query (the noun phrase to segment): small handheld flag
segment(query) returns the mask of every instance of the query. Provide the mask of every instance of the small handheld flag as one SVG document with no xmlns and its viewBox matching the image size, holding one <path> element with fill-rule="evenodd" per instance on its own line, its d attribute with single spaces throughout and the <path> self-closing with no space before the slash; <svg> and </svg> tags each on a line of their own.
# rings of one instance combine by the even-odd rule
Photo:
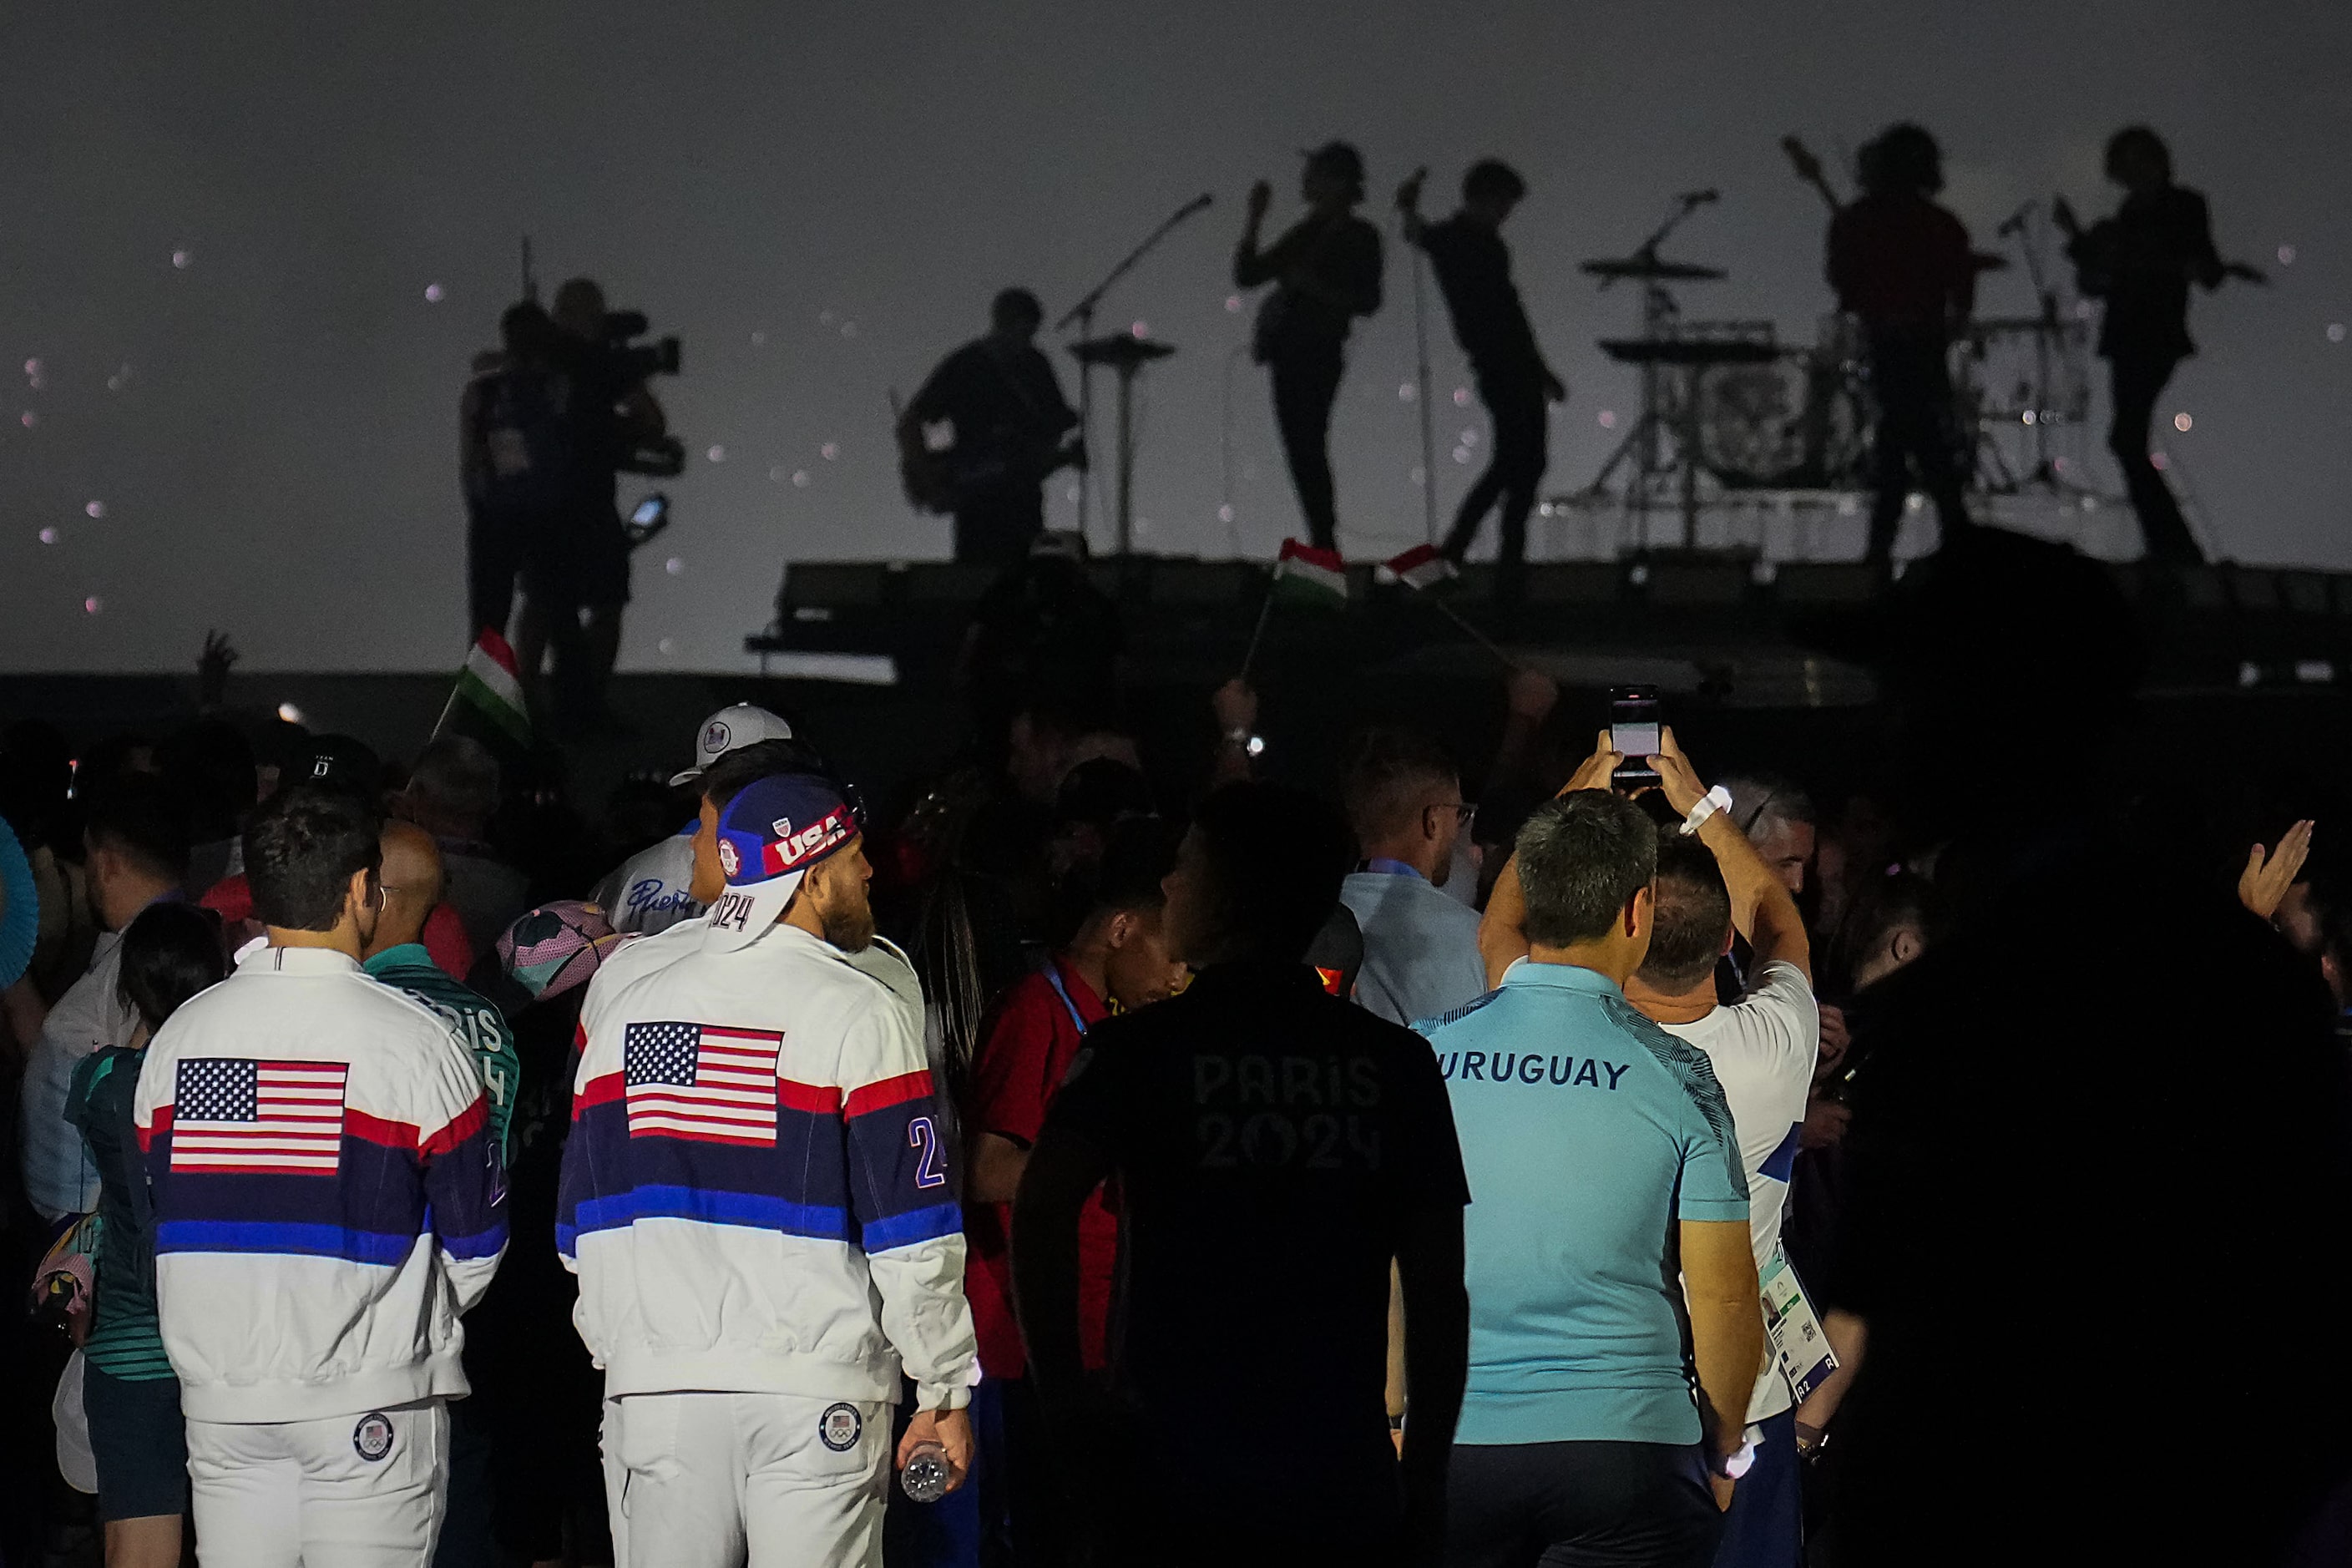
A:
<svg viewBox="0 0 2352 1568">
<path fill-rule="evenodd" d="M 1430 591 L 1458 579 L 1459 573 L 1454 563 L 1433 545 L 1423 544 L 1409 550 L 1385 563 L 1385 570 L 1408 587 L 1419 592 Z"/>
<path fill-rule="evenodd" d="M 516 656 L 503 637 L 494 629 L 484 629 L 467 657 L 434 733 L 436 737 L 446 728 L 466 733 L 509 758 L 529 753 L 533 742 L 531 722 L 522 689 Z"/>
<path fill-rule="evenodd" d="M 1517 662 L 1440 596 L 1437 591 L 1459 578 L 1459 572 L 1454 562 L 1433 545 L 1424 544 L 1409 550 L 1385 563 L 1383 569 L 1426 601 L 1509 668 L 1518 668 Z"/>
<path fill-rule="evenodd" d="M 1337 552 L 1285 540 L 1274 569 L 1272 593 L 1283 604 L 1326 609 L 1344 608 L 1349 597 L 1347 572 L 1343 560 Z"/>
</svg>

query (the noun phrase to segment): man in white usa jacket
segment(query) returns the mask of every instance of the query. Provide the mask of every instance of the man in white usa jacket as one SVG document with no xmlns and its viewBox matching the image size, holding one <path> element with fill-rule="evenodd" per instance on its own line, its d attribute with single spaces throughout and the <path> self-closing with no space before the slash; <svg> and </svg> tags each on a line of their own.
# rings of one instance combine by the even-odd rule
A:
<svg viewBox="0 0 2352 1568">
<path fill-rule="evenodd" d="M 705 919 L 699 945 L 599 1000 L 578 1071 L 559 1204 L 558 1246 L 582 1279 L 576 1323 L 605 1376 L 604 1463 L 617 1558 L 625 1566 L 878 1563 L 890 1419 L 902 1367 L 916 1385 L 918 1407 L 898 1457 L 939 1443 L 959 1485 L 971 1462 L 967 1391 L 977 1351 L 962 1286 L 965 1249 L 915 1005 L 852 960 L 874 941 L 862 840 L 841 795 L 820 777 L 794 773 L 753 781 L 729 799 L 715 826 L 726 888 Z"/>
<path fill-rule="evenodd" d="M 151 1176 L 161 1334 L 181 1387 L 201 1562 L 271 1568 L 427 1563 L 441 1522 L 449 1429 L 446 1400 L 466 1394 L 459 1315 L 487 1289 L 507 1240 L 505 1186 L 480 1079 L 469 1053 L 437 1016 L 364 973 L 358 960 L 380 910 L 378 826 L 371 805 L 349 793 L 300 784 L 275 795 L 244 836 L 244 862 L 268 942 L 247 952 L 233 976 L 184 1005 L 154 1037 L 138 1083 L 133 1119 Z"/>
</svg>

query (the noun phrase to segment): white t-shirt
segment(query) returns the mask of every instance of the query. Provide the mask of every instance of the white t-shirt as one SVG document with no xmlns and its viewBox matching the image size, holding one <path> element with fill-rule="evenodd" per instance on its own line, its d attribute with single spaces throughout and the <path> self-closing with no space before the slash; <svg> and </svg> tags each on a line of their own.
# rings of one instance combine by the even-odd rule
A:
<svg viewBox="0 0 2352 1568">
<path fill-rule="evenodd" d="M 703 915 L 705 907 L 692 900 L 693 837 L 698 824 L 689 823 L 680 832 L 641 851 L 607 875 L 590 894 L 590 901 L 599 905 L 616 932 L 651 935 Z"/>
<path fill-rule="evenodd" d="M 1750 976 L 1750 990 L 1738 1003 L 1716 1008 L 1696 1021 L 1662 1026 L 1706 1053 L 1732 1115 L 1748 1185 L 1752 1247 L 1759 1268 L 1778 1247 L 1789 1183 L 1819 1047 L 1820 1026 L 1817 1001 L 1800 970 L 1786 962 L 1772 961 Z M 1790 1408 L 1795 1401 L 1777 1356 L 1770 1356 L 1758 1381 L 1748 1415 L 1751 1424 Z"/>
<path fill-rule="evenodd" d="M 97 940 L 88 971 L 51 1007 L 25 1065 L 20 1111 L 21 1163 L 27 1198 L 43 1218 L 51 1221 L 97 1209 L 100 1181 L 97 1166 L 87 1157 L 79 1129 L 64 1119 L 72 1077 L 79 1062 L 100 1048 L 128 1045 L 139 1026 L 139 1016 L 119 994 L 121 933 L 106 931 Z"/>
</svg>

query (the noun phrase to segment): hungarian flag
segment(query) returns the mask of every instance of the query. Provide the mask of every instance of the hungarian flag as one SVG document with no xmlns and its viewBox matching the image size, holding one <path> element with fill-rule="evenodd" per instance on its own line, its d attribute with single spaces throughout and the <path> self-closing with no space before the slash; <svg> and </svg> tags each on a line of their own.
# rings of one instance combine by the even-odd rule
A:
<svg viewBox="0 0 2352 1568">
<path fill-rule="evenodd" d="M 1433 590 L 1458 578 L 1459 573 L 1454 563 L 1433 545 L 1424 543 L 1385 562 L 1386 570 L 1408 587 L 1422 592 Z"/>
<path fill-rule="evenodd" d="M 1303 544 L 1294 540 L 1286 540 L 1275 566 L 1271 589 L 1274 599 L 1286 604 L 1329 609 L 1344 608 L 1349 598 L 1345 564 L 1337 552 Z"/>
<path fill-rule="evenodd" d="M 511 756 L 528 753 L 532 748 L 532 727 L 522 691 L 516 656 L 501 634 L 485 628 L 466 658 L 436 733 L 446 729 L 467 734 L 498 752 Z"/>
</svg>

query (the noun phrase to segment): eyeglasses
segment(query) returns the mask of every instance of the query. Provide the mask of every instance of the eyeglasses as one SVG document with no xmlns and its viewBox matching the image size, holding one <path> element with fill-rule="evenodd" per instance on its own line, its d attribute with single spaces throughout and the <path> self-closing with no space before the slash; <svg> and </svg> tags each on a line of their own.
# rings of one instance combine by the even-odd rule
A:
<svg viewBox="0 0 2352 1568">
<path fill-rule="evenodd" d="M 1475 803 L 1458 801 L 1451 803 L 1433 803 L 1423 807 L 1424 816 L 1428 812 L 1447 811 L 1453 813 L 1458 826 L 1468 823 L 1475 816 L 1477 808 Z"/>
</svg>

